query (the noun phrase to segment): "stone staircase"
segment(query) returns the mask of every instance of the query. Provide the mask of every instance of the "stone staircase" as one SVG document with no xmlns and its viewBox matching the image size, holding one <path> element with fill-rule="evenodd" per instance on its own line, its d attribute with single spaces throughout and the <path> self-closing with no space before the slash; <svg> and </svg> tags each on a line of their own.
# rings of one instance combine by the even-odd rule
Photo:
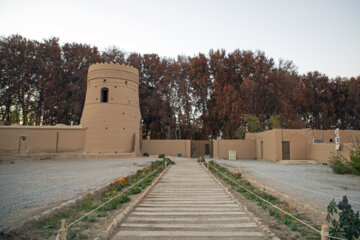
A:
<svg viewBox="0 0 360 240">
<path fill-rule="evenodd" d="M 120 226 L 118 231 L 114 235 L 112 239 L 208 239 L 268 239 L 252 219 L 243 211 L 242 207 L 235 203 L 226 193 L 209 175 L 200 165 L 193 160 L 187 159 L 179 159 L 176 162 L 144 199 L 125 220 Z"/>
</svg>

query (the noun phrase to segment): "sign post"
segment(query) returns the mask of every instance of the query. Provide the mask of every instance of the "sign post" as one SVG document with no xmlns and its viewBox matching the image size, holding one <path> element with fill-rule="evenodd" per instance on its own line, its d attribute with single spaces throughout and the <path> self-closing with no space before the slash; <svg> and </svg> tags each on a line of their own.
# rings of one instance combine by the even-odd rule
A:
<svg viewBox="0 0 360 240">
<path fill-rule="evenodd" d="M 335 129 L 335 136 L 336 150 L 340 150 L 340 139 L 339 132 L 339 128 Z"/>
</svg>

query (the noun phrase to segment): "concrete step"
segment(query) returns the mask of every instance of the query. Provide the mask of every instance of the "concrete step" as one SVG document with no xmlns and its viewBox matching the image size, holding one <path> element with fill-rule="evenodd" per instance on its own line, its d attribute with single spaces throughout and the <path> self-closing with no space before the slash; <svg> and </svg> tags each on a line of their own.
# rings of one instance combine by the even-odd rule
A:
<svg viewBox="0 0 360 240">
<path fill-rule="evenodd" d="M 165 211 L 157 212 L 152 212 L 136 211 L 132 213 L 132 215 L 137 216 L 145 215 L 162 216 L 185 216 L 183 215 L 190 216 L 198 216 L 217 215 L 225 216 L 236 215 L 243 215 L 246 213 L 242 212 L 225 212 L 227 213 L 221 212 L 208 212 L 194 211 L 188 210 L 190 211 L 184 211 L 180 212 L 176 211 L 163 212 Z"/>
<path fill-rule="evenodd" d="M 230 208 L 234 208 L 238 209 L 239 207 L 238 205 L 234 204 L 209 204 L 205 205 L 201 204 L 191 204 L 193 203 L 188 204 L 184 204 L 168 203 L 157 203 L 147 204 L 143 203 L 138 206 L 140 207 L 159 207 L 163 208 L 168 207 L 177 207 L 202 208 L 215 207 Z"/>
<path fill-rule="evenodd" d="M 168 217 L 160 216 L 162 217 L 146 216 L 130 216 L 128 217 L 126 222 L 138 222 L 165 223 L 169 222 L 174 223 L 178 222 L 183 223 L 190 223 L 188 222 L 197 223 L 211 223 L 218 222 L 223 223 L 226 221 L 240 223 L 238 222 L 250 221 L 249 217 L 245 215 L 241 216 L 221 216 L 215 215 L 217 216 L 197 216 L 185 217 L 187 216 L 172 218 L 174 217 Z"/>
<path fill-rule="evenodd" d="M 236 211 L 239 209 L 235 207 L 231 208 L 225 208 L 221 207 L 215 208 L 211 208 L 185 207 L 139 207 L 135 210 L 139 211 L 148 212 L 156 212 L 171 211 L 186 212 L 191 211 L 206 212 L 224 212 L 224 213 Z"/>
<path fill-rule="evenodd" d="M 126 237 L 130 236 L 143 237 L 215 237 L 219 238 L 228 237 L 263 237 L 263 234 L 259 232 L 245 232 L 241 231 L 233 232 L 218 232 L 212 231 L 214 232 L 208 231 L 140 231 L 136 230 L 134 231 L 120 231 L 116 234 L 114 239 L 119 239 L 115 237 Z M 261 239 L 266 239 L 264 238 L 258 238 Z"/>
<path fill-rule="evenodd" d="M 236 228 L 234 229 L 241 228 L 250 228 L 258 226 L 254 223 L 221 223 L 213 224 L 215 223 L 210 224 L 210 223 L 206 224 L 202 223 L 175 223 L 177 224 L 171 223 L 166 223 L 168 224 L 160 223 L 154 223 L 150 224 L 142 223 L 124 223 L 120 226 L 123 228 L 125 227 L 129 227 L 154 228 L 180 228 L 184 229 L 189 228 L 215 228 L 219 229 L 228 228 Z"/>
<path fill-rule="evenodd" d="M 125 220 L 121 225 L 117 232 L 112 239 L 200 239 L 267 239 L 265 235 L 259 228 L 255 222 L 243 211 L 243 207 L 234 202 L 231 198 L 210 176 L 207 172 L 194 161 L 184 160 L 178 162 L 173 166 L 169 170 L 152 190 Z"/>
</svg>

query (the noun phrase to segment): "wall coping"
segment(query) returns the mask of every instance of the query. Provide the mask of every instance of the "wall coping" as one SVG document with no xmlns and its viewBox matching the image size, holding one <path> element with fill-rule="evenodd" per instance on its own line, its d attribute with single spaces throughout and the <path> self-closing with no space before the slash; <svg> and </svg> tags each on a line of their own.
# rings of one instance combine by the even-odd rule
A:
<svg viewBox="0 0 360 240">
<path fill-rule="evenodd" d="M 86 130 L 86 128 L 80 125 L 77 125 L 73 126 L 60 124 L 52 126 L 25 126 L 17 124 L 12 124 L 14 125 L 6 125 L 0 126 L 0 129 L 18 129 L 37 130 Z"/>
</svg>

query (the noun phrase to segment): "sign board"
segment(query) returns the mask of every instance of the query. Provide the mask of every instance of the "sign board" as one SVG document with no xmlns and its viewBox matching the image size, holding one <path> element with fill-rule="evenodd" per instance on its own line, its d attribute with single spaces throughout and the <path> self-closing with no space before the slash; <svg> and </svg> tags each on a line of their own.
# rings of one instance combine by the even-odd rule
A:
<svg viewBox="0 0 360 240">
<path fill-rule="evenodd" d="M 236 151 L 230 150 L 229 151 L 229 160 L 236 160 Z"/>
<path fill-rule="evenodd" d="M 339 150 L 340 148 L 340 139 L 339 132 L 339 128 L 338 128 L 336 129 L 335 130 L 335 136 L 336 150 Z"/>
</svg>

